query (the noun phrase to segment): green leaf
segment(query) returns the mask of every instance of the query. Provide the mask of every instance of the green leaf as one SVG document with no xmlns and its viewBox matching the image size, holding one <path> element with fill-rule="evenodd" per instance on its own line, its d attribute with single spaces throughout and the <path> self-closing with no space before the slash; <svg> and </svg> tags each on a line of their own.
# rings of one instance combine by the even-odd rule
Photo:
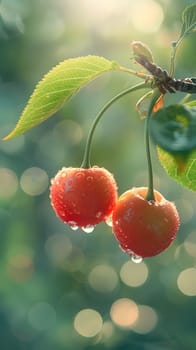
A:
<svg viewBox="0 0 196 350">
<path fill-rule="evenodd" d="M 89 55 L 89 56 L 74 58 L 63 61 L 51 70 L 44 77 L 37 85 L 26 106 L 20 117 L 20 118 L 16 126 L 3 140 L 8 140 L 27 131 L 46 120 L 61 108 L 65 101 L 66 101 L 81 88 L 98 76 L 108 71 L 120 69 L 119 65 L 102 57 Z"/>
<path fill-rule="evenodd" d="M 195 30 L 196 24 L 196 4 L 194 4 L 185 8 L 182 14 L 182 25 L 181 32 L 178 39 L 176 41 L 172 42 L 173 52 L 171 57 L 170 68 L 170 74 L 173 78 L 174 72 L 174 66 L 177 49 L 179 45 L 187 35 L 191 33 Z"/>
<path fill-rule="evenodd" d="M 192 100 L 192 101 L 186 103 L 186 105 L 192 107 L 196 107 L 196 100 Z"/>
<path fill-rule="evenodd" d="M 184 105 L 172 105 L 165 108 L 160 109 L 155 113 L 151 119 L 150 124 L 150 130 L 151 136 L 155 143 L 157 145 L 168 152 L 177 157 L 186 158 L 194 150 L 196 150 L 196 107 L 191 107 Z"/>
<path fill-rule="evenodd" d="M 181 38 L 191 33 L 194 29 L 196 25 L 196 4 L 193 4 L 193 5 L 186 7 L 182 14 L 182 27 L 180 37 Z"/>
<path fill-rule="evenodd" d="M 196 191 L 196 151 L 193 151 L 190 155 L 183 172 L 179 171 L 178 165 L 176 162 L 175 158 L 170 154 L 162 149 L 158 147 L 157 146 L 158 155 L 160 162 L 170 177 L 171 177 L 182 185 L 190 190 L 195 191 Z"/>
</svg>

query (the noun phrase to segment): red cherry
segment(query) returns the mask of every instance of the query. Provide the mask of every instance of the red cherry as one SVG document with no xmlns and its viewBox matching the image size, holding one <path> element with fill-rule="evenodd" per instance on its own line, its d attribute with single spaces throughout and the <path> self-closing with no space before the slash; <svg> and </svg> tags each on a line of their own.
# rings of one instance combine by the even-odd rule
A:
<svg viewBox="0 0 196 350">
<path fill-rule="evenodd" d="M 150 257 L 158 254 L 167 248 L 172 242 L 175 237 L 179 227 L 179 216 L 176 208 L 174 204 L 163 197 L 158 191 L 154 191 L 155 199 L 154 201 L 149 201 L 145 199 L 147 192 L 147 188 L 142 187 L 140 188 L 134 188 L 121 195 L 117 203 L 112 216 L 113 231 L 122 248 L 127 254 L 142 257 Z"/>
<path fill-rule="evenodd" d="M 62 168 L 51 182 L 50 192 L 51 204 L 58 217 L 73 228 L 82 227 L 91 230 L 91 227 L 107 219 L 111 214 L 116 204 L 117 198 L 117 186 L 112 174 L 105 169 L 95 166 L 91 168 Z"/>
</svg>

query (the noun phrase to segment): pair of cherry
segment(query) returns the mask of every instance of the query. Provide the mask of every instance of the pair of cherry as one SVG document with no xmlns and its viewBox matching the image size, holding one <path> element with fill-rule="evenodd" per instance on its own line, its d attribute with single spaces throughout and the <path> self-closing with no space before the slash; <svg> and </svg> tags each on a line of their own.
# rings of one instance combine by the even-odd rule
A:
<svg viewBox="0 0 196 350">
<path fill-rule="evenodd" d="M 127 191 L 118 198 L 116 182 L 112 174 L 104 168 L 95 166 L 88 168 L 62 168 L 51 182 L 50 195 L 52 207 L 60 219 L 74 229 L 81 228 L 87 232 L 91 232 L 97 223 L 111 221 L 112 230 L 122 249 L 130 256 L 148 257 L 157 255 L 168 247 L 175 237 L 179 227 L 179 216 L 176 208 L 174 204 L 163 197 L 159 192 L 154 190 L 154 200 L 146 200 L 147 191 L 146 187 L 133 188 Z"/>
</svg>

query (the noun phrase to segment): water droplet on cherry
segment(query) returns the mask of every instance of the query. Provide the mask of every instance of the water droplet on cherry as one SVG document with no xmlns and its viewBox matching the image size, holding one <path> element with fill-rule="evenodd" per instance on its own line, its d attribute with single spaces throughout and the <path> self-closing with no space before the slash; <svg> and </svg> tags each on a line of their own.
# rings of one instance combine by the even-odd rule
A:
<svg viewBox="0 0 196 350">
<path fill-rule="evenodd" d="M 79 227 L 78 227 L 74 221 L 69 221 L 68 224 L 72 230 L 76 231 Z"/>
<path fill-rule="evenodd" d="M 73 180 L 71 179 L 66 179 L 65 182 L 64 187 L 65 185 L 65 191 L 67 192 L 72 190 Z"/>
<path fill-rule="evenodd" d="M 88 176 L 87 178 L 87 182 L 90 183 L 94 182 L 93 181 L 93 177 L 92 176 Z"/>
<path fill-rule="evenodd" d="M 82 179 L 84 176 L 85 175 L 81 172 L 77 172 L 75 176 L 77 177 L 75 178 Z"/>
<path fill-rule="evenodd" d="M 141 263 L 143 260 L 144 259 L 140 256 L 135 254 L 132 250 L 127 248 L 128 249 L 125 249 L 119 245 L 120 249 L 129 256 L 132 262 L 137 263 Z"/>
<path fill-rule="evenodd" d="M 100 219 L 99 218 L 102 216 L 102 212 L 100 210 L 98 213 L 97 211 L 96 218 Z"/>
<path fill-rule="evenodd" d="M 141 263 L 143 259 L 142 257 L 135 254 L 132 254 L 131 257 L 131 261 L 138 264 L 139 263 Z"/>
<path fill-rule="evenodd" d="M 94 230 L 95 226 L 91 225 L 88 225 L 80 228 L 86 233 L 92 233 Z"/>
</svg>

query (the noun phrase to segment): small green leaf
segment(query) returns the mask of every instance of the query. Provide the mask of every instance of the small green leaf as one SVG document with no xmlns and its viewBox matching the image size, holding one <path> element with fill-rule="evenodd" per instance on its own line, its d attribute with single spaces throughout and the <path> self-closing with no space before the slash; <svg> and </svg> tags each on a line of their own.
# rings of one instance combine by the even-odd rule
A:
<svg viewBox="0 0 196 350">
<path fill-rule="evenodd" d="M 155 143 L 163 149 L 175 156 L 186 158 L 193 150 L 196 150 L 196 107 L 191 107 L 183 105 L 172 105 L 165 108 L 160 109 L 155 113 L 151 119 L 150 124 L 150 130 L 151 136 Z"/>
<path fill-rule="evenodd" d="M 186 103 L 187 106 L 192 107 L 196 107 L 196 100 L 192 100 L 192 101 Z"/>
<path fill-rule="evenodd" d="M 158 155 L 160 162 L 170 177 L 171 177 L 182 185 L 190 190 L 195 191 L 196 191 L 196 151 L 193 151 L 190 155 L 186 164 L 185 168 L 183 172 L 179 171 L 178 165 L 174 157 L 170 154 L 162 149 L 158 147 L 157 146 Z"/>
<path fill-rule="evenodd" d="M 174 66 L 177 49 L 179 45 L 184 39 L 186 36 L 194 31 L 196 26 L 196 4 L 194 4 L 185 8 L 182 14 L 182 25 L 181 32 L 178 39 L 176 41 L 172 42 L 173 53 L 172 53 L 170 65 L 170 74 L 173 78 L 174 72 Z"/>
<path fill-rule="evenodd" d="M 181 38 L 191 33 L 194 29 L 196 25 L 196 4 L 193 4 L 193 5 L 186 7 L 182 14 L 182 27 L 180 37 Z"/>
<path fill-rule="evenodd" d="M 63 61 L 51 70 L 44 77 L 37 85 L 26 106 L 16 126 L 3 140 L 8 140 L 27 131 L 46 120 L 61 108 L 65 101 L 66 101 L 81 88 L 98 76 L 108 71 L 120 69 L 119 65 L 102 57 L 89 55 L 89 56 L 74 58 Z"/>
</svg>

